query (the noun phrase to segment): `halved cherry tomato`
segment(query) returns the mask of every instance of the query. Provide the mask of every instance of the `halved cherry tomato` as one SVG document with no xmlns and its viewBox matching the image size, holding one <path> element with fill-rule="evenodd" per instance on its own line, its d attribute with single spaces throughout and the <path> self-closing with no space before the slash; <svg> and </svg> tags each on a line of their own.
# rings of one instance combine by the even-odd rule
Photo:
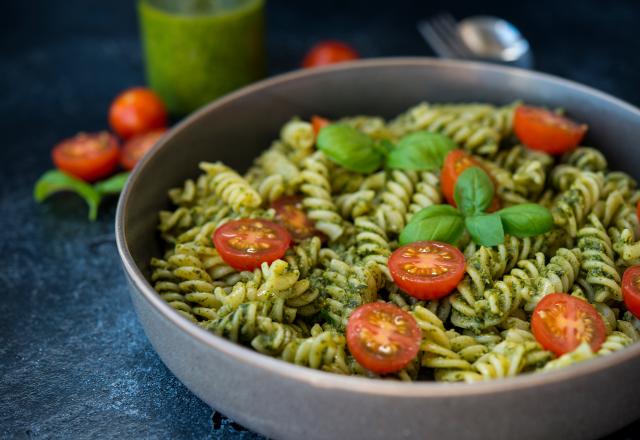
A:
<svg viewBox="0 0 640 440">
<path fill-rule="evenodd" d="M 241 219 L 228 222 L 217 228 L 213 236 L 213 242 L 217 250 L 224 261 L 237 270 L 252 270 L 258 267 L 264 262 L 270 263 L 284 255 L 291 242 L 291 237 L 285 228 L 268 220 L 258 219 Z"/>
<path fill-rule="evenodd" d="M 460 174 L 470 167 L 475 167 L 484 168 L 477 160 L 463 150 L 458 149 L 450 151 L 445 159 L 441 175 L 441 186 L 443 194 L 449 204 L 455 207 L 457 206 L 454 196 L 455 185 Z M 496 195 L 492 201 L 491 205 L 487 209 L 488 212 L 494 212 L 500 209 L 500 200 Z M 492 176 L 487 172 L 490 177 Z"/>
<path fill-rule="evenodd" d="M 636 317 L 640 319 L 640 264 L 626 269 L 623 275 L 622 284 L 623 296 L 624 302 L 628 310 Z"/>
<path fill-rule="evenodd" d="M 343 42 L 330 40 L 321 42 L 313 46 L 305 56 L 302 66 L 306 68 L 322 66 L 360 58 L 359 54 L 351 47 Z"/>
<path fill-rule="evenodd" d="M 94 182 L 111 174 L 115 169 L 118 163 L 119 155 L 118 140 L 108 132 L 104 131 L 99 133 L 79 133 L 75 136 L 64 140 L 55 146 L 52 152 L 52 158 L 55 166 L 59 169 L 88 182 Z"/>
<path fill-rule="evenodd" d="M 603 320 L 594 307 L 585 301 L 564 293 L 553 293 L 546 296 L 539 302 L 534 310 L 531 320 L 531 329 L 536 339 L 543 347 L 559 356 L 574 350 L 583 342 L 587 342 L 595 353 L 599 350 L 606 337 L 606 328 Z"/>
<path fill-rule="evenodd" d="M 330 124 L 330 120 L 327 119 L 316 115 L 313 115 L 311 119 L 312 126 L 315 133 L 317 135 L 321 129 L 325 126 Z"/>
<path fill-rule="evenodd" d="M 552 154 L 561 154 L 574 149 L 582 140 L 588 128 L 587 124 L 578 124 L 570 119 L 543 108 L 520 105 L 516 108 L 514 118 L 514 129 L 515 133 L 522 143 L 530 148 L 543 151 Z"/>
<path fill-rule="evenodd" d="M 637 215 L 637 217 L 640 223 L 640 199 L 637 203 L 636 211 Z"/>
<path fill-rule="evenodd" d="M 359 364 L 365 368 L 376 373 L 383 374 L 397 371 L 405 367 L 418 353 L 421 340 L 421 332 L 414 318 L 408 313 L 396 306 L 388 303 L 381 303 L 377 302 L 363 305 L 357 308 L 351 315 L 348 321 L 346 332 L 347 343 L 349 350 Z"/>
<path fill-rule="evenodd" d="M 167 111 L 162 101 L 152 90 L 141 87 L 135 87 L 125 91 L 116 97 L 112 103 L 109 110 L 109 122 L 113 130 L 123 139 L 127 139 L 135 135 L 143 134 L 159 128 L 163 128 L 167 126 Z"/>
<path fill-rule="evenodd" d="M 123 148 L 120 161 L 122 166 L 127 170 L 132 170 L 138 162 L 157 142 L 163 135 L 167 129 L 162 128 L 162 129 L 155 130 L 144 134 L 137 135 L 128 140 L 124 145 Z"/>
<path fill-rule="evenodd" d="M 463 254 L 455 247 L 448 244 L 435 241 L 419 241 L 402 246 L 393 252 L 387 262 L 393 279 L 400 288 L 415 298 L 427 300 L 437 299 L 447 295 L 454 289 L 463 277 L 465 270 L 465 259 Z"/>
<path fill-rule="evenodd" d="M 285 196 L 274 201 L 271 206 L 276 212 L 276 220 L 289 231 L 294 241 L 301 241 L 315 235 L 324 238 L 320 232 L 316 230 L 314 222 L 308 218 L 302 207 L 302 196 Z"/>
</svg>

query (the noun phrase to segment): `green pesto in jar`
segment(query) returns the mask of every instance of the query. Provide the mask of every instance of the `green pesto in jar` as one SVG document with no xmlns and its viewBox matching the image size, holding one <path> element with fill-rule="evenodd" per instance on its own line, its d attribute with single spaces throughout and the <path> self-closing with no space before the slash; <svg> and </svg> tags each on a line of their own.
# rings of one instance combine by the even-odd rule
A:
<svg viewBox="0 0 640 440">
<path fill-rule="evenodd" d="M 162 98 L 172 114 L 183 115 L 228 92 L 261 78 L 265 75 L 264 22 L 264 0 L 139 0 L 138 6 L 144 53 L 146 60 L 146 72 L 148 83 Z"/>
</svg>

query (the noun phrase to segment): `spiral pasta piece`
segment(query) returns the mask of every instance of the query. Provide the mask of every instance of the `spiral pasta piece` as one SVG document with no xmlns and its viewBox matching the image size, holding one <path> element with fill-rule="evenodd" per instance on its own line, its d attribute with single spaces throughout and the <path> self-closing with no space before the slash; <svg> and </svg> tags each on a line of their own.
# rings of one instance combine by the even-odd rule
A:
<svg viewBox="0 0 640 440">
<path fill-rule="evenodd" d="M 314 221 L 317 229 L 327 235 L 331 240 L 335 240 L 343 234 L 344 230 L 342 217 L 338 214 L 336 206 L 331 197 L 331 186 L 328 179 L 328 165 L 326 157 L 320 152 L 316 152 L 303 162 L 303 170 L 301 174 L 302 181 L 301 190 L 305 196 L 303 200 L 303 205 L 310 219 Z"/>
<path fill-rule="evenodd" d="M 413 193 L 406 217 L 406 222 L 408 223 L 413 215 L 419 211 L 431 205 L 442 203 L 442 196 L 440 188 L 440 179 L 435 173 L 429 172 L 421 172 L 419 175 L 419 180 L 415 186 L 415 192 Z"/>
<path fill-rule="evenodd" d="M 333 331 L 321 331 L 323 330 L 315 327 L 312 331 L 312 335 L 306 338 L 297 338 L 286 344 L 281 356 L 283 360 L 294 364 L 306 366 L 311 368 L 345 374 L 349 373 L 349 368 L 346 361 L 345 347 L 346 343 L 344 336 L 338 334 Z"/>
<path fill-rule="evenodd" d="M 337 197 L 335 201 L 339 211 L 343 218 L 351 219 L 365 215 L 373 208 L 373 200 L 375 196 L 375 192 L 371 190 L 360 190 L 350 193 L 342 194 L 341 196 Z"/>
<path fill-rule="evenodd" d="M 528 292 L 523 290 L 523 297 L 526 302 L 524 308 L 528 311 L 532 311 L 540 300 L 545 296 L 551 293 L 562 292 L 569 292 L 574 283 L 578 277 L 581 264 L 582 256 L 579 249 L 571 249 L 561 248 L 557 252 L 551 259 L 541 272 L 540 276 L 534 280 L 534 285 Z"/>
<path fill-rule="evenodd" d="M 575 237 L 579 228 L 582 226 L 586 216 L 591 210 L 600 197 L 603 181 L 602 176 L 591 172 L 582 172 L 575 180 L 566 191 L 560 194 L 554 203 L 552 208 L 552 212 L 556 226 L 562 228 L 568 233 L 570 237 Z"/>
<path fill-rule="evenodd" d="M 391 170 L 385 186 L 385 190 L 380 194 L 380 203 L 373 215 L 377 224 L 388 233 L 399 234 L 406 225 L 406 218 L 415 188 L 414 184 L 417 180 L 417 176 L 414 172 L 395 170 Z"/>
<path fill-rule="evenodd" d="M 581 252 L 582 257 L 581 266 L 581 274 L 585 281 L 593 287 L 594 295 L 588 299 L 593 302 L 604 302 L 610 299 L 621 301 L 622 299 L 621 286 L 620 288 L 621 279 L 613 260 L 613 251 L 610 239 L 603 226 L 594 214 L 589 216 L 589 224 L 578 231 L 578 246 Z"/>
<path fill-rule="evenodd" d="M 236 211 L 240 211 L 242 207 L 249 208 L 257 208 L 262 202 L 260 195 L 237 173 L 220 162 L 213 163 L 201 162 L 199 167 L 211 177 L 209 184 L 213 192 Z"/>
</svg>

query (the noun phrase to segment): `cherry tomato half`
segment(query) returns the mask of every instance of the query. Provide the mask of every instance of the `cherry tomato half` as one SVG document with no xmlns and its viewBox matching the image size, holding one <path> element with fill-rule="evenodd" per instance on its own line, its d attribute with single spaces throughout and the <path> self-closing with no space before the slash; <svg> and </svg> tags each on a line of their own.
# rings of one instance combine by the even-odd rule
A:
<svg viewBox="0 0 640 440">
<path fill-rule="evenodd" d="M 163 135 L 167 129 L 162 128 L 143 134 L 137 135 L 131 138 L 124 144 L 120 160 L 122 167 L 127 170 L 132 170 L 138 162 L 157 142 Z"/>
<path fill-rule="evenodd" d="M 359 364 L 370 371 L 381 374 L 395 372 L 405 367 L 418 353 L 421 340 L 421 332 L 415 319 L 407 312 L 392 304 L 375 302 L 363 305 L 357 308 L 349 318 L 346 330 L 346 337 L 349 350 Z"/>
<path fill-rule="evenodd" d="M 623 296 L 624 302 L 628 310 L 636 317 L 640 319 L 640 264 L 626 269 L 623 275 L 622 284 Z"/>
<path fill-rule="evenodd" d="M 327 119 L 316 115 L 313 115 L 311 119 L 312 126 L 315 133 L 317 135 L 323 127 L 330 124 L 330 120 Z"/>
<path fill-rule="evenodd" d="M 455 185 L 459 176 L 467 169 L 471 167 L 476 167 L 483 168 L 481 164 L 469 154 L 462 150 L 457 149 L 448 153 L 445 159 L 441 175 L 441 186 L 443 194 L 449 204 L 455 207 L 457 206 L 454 196 Z M 496 194 L 491 204 L 487 209 L 488 212 L 494 212 L 500 209 L 500 201 Z M 490 177 L 492 176 L 487 172 Z"/>
<path fill-rule="evenodd" d="M 59 169 L 88 182 L 94 182 L 110 175 L 117 167 L 119 156 L 118 140 L 108 132 L 99 133 L 80 133 L 57 144 L 52 151 L 52 158 L 55 166 Z"/>
<path fill-rule="evenodd" d="M 302 207 L 302 196 L 285 196 L 274 201 L 271 206 L 276 212 L 276 221 L 286 228 L 291 235 L 294 241 L 301 241 L 315 235 L 323 238 L 320 232 L 316 230 L 314 222 L 308 218 Z"/>
<path fill-rule="evenodd" d="M 594 307 L 587 302 L 564 293 L 553 293 L 546 296 L 539 302 L 534 310 L 531 320 L 531 329 L 536 339 L 543 347 L 559 356 L 574 350 L 583 342 L 587 342 L 595 353 L 599 350 L 606 337 L 606 328 L 603 320 Z"/>
<path fill-rule="evenodd" d="M 463 254 L 455 247 L 448 244 L 435 241 L 419 241 L 402 246 L 393 252 L 387 262 L 393 279 L 400 288 L 415 298 L 427 300 L 437 299 L 447 295 L 454 289 L 463 277 L 465 270 L 465 259 Z"/>
<path fill-rule="evenodd" d="M 163 128 L 167 126 L 167 111 L 162 101 L 154 92 L 149 89 L 141 87 L 135 87 L 125 91 L 116 97 L 112 103 L 109 110 L 109 123 L 113 130 L 123 139 L 127 139 L 135 135 L 143 134 L 159 128 Z"/>
<path fill-rule="evenodd" d="M 223 260 L 237 270 L 252 270 L 258 267 L 264 262 L 270 263 L 284 255 L 291 242 L 291 237 L 285 228 L 268 220 L 258 219 L 241 219 L 228 222 L 217 228 L 213 236 L 213 242 Z"/>
<path fill-rule="evenodd" d="M 543 151 L 552 154 L 561 154 L 574 149 L 582 140 L 588 128 L 586 124 L 578 124 L 570 119 L 543 108 L 520 105 L 516 108 L 514 118 L 514 131 L 521 142 L 530 148 Z"/>
<path fill-rule="evenodd" d="M 304 68 L 323 66 L 327 65 L 360 58 L 359 54 L 350 46 L 342 42 L 329 40 L 321 42 L 313 46 L 305 56 L 302 64 Z"/>
<path fill-rule="evenodd" d="M 636 211 L 637 215 L 637 217 L 640 223 L 640 199 L 637 203 Z"/>
</svg>

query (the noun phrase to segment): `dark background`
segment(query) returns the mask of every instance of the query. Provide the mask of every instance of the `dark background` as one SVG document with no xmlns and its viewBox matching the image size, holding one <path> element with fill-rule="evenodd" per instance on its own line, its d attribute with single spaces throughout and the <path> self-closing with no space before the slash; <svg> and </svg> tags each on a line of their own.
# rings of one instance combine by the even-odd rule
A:
<svg viewBox="0 0 640 440">
<path fill-rule="evenodd" d="M 115 247 L 113 231 L 115 199 L 103 205 L 98 222 L 88 223 L 84 203 L 72 195 L 59 195 L 41 206 L 31 200 L 32 183 L 50 166 L 49 151 L 56 141 L 80 131 L 95 131 L 106 128 L 106 112 L 111 99 L 124 88 L 144 83 L 141 55 L 134 3 L 130 0 L 33 0 L 4 2 L 0 20 L 0 264 L 0 438 L 258 438 L 211 410 L 176 380 L 152 350 L 132 310 Z M 305 51 L 317 40 L 337 37 L 354 45 L 363 56 L 433 55 L 414 28 L 417 20 L 447 8 L 458 18 L 478 14 L 498 15 L 518 25 L 534 49 L 536 69 L 579 81 L 639 105 L 640 43 L 640 1 L 538 1 L 534 2 L 462 1 L 283 1 L 269 0 L 267 9 L 269 65 L 270 74 L 296 69 Z M 617 440 L 638 438 L 639 422 L 607 438 Z"/>
</svg>

